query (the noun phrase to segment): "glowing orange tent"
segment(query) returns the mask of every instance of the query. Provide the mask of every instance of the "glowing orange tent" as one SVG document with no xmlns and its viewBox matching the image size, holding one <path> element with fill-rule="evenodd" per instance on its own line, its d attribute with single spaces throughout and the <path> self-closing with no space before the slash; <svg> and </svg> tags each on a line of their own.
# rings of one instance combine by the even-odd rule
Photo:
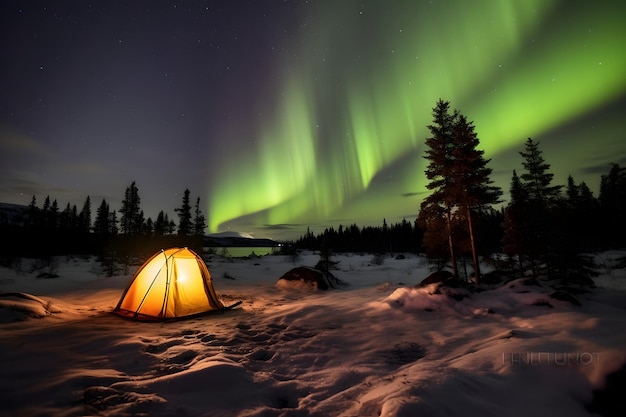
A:
<svg viewBox="0 0 626 417">
<path fill-rule="evenodd" d="M 122 316 L 137 319 L 165 319 L 185 317 L 215 310 L 224 310 L 232 307 L 225 307 L 218 298 L 214 290 L 210 274 L 204 261 L 194 252 L 187 248 L 171 248 L 160 252 L 154 255 L 139 268 L 129 283 L 117 305 L 114 312 Z"/>
</svg>

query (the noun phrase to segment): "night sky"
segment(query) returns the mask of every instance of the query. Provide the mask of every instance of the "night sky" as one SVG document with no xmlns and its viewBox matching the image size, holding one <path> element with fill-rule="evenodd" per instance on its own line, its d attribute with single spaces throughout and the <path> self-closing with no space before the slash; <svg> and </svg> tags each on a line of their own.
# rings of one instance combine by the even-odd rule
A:
<svg viewBox="0 0 626 417">
<path fill-rule="evenodd" d="M 520 152 L 528 136 L 538 142 L 557 184 L 565 184 L 570 173 L 577 182 L 585 181 L 597 197 L 600 175 L 608 173 L 611 162 L 626 165 L 626 6 L 623 0 L 607 1 L 538 0 L 410 1 L 291 0 L 217 1 L 9 1 L 0 2 L 0 201 L 27 205 L 35 194 L 40 207 L 47 194 L 63 208 L 68 202 L 81 208 L 87 194 L 91 197 L 93 213 L 104 197 L 113 209 L 120 209 L 125 188 L 136 180 L 145 216 L 155 218 L 161 209 L 176 221 L 175 207 L 180 206 L 184 190 L 189 187 L 193 201 L 199 196 L 211 232 L 234 230 L 260 237 L 297 238 L 310 226 L 315 233 L 330 225 L 376 225 L 414 219 L 426 190 L 424 146 L 436 101 L 441 97 L 473 121 L 497 183 L 507 195 L 513 168 L 522 171 Z"/>
</svg>

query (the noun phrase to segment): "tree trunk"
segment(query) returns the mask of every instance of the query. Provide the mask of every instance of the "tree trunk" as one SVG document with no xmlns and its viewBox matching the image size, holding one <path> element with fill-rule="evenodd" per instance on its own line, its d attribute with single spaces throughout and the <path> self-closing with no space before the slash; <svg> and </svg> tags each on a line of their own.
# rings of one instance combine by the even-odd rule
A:
<svg viewBox="0 0 626 417">
<path fill-rule="evenodd" d="M 480 267 L 475 245 L 475 241 L 473 231 L 473 222 L 469 205 L 466 209 L 466 214 L 468 222 L 468 231 L 469 231 L 471 247 L 474 266 L 475 278 L 476 284 L 479 284 L 480 280 Z"/>
<path fill-rule="evenodd" d="M 453 275 L 458 278 L 458 269 L 453 244 L 452 232 L 451 219 L 451 212 L 450 208 L 446 208 L 446 215 L 448 234 L 448 239 L 450 255 L 450 258 L 453 270 Z"/>
</svg>

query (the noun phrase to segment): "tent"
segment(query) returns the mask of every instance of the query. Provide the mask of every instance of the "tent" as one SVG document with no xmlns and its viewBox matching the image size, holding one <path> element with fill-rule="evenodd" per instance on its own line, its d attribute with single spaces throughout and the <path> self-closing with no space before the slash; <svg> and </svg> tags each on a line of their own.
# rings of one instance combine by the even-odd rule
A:
<svg viewBox="0 0 626 417">
<path fill-rule="evenodd" d="M 146 261 L 136 272 L 123 293 L 113 312 L 122 316 L 137 319 L 158 320 L 184 317 L 216 310 L 224 310 L 232 307 L 225 307 L 218 298 L 213 287 L 210 274 L 204 261 L 194 252 L 187 248 L 171 248 L 159 252 Z"/>
</svg>

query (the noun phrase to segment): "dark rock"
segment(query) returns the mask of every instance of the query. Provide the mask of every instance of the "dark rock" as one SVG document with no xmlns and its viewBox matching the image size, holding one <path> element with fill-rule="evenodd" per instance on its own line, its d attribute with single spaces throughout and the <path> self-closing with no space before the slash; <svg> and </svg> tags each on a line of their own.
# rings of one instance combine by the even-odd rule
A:
<svg viewBox="0 0 626 417">
<path fill-rule="evenodd" d="M 565 291 L 559 291 L 561 290 L 553 292 L 550 296 L 550 297 L 557 300 L 570 302 L 572 304 L 577 306 L 581 306 L 582 304 L 571 294 Z"/>
<path fill-rule="evenodd" d="M 457 301 L 460 301 L 469 296 L 469 292 L 467 288 L 467 284 L 462 280 L 456 278 L 453 274 L 448 271 L 439 271 L 432 274 L 423 280 L 418 284 L 413 287 L 418 288 L 424 288 L 430 285 L 435 285 L 433 292 L 433 294 L 443 294 Z"/>
<path fill-rule="evenodd" d="M 395 259 L 400 260 L 406 259 L 405 255 L 401 254 L 398 254 L 395 258 Z"/>
<path fill-rule="evenodd" d="M 443 283 L 447 281 L 456 278 L 451 272 L 443 270 L 445 271 L 438 271 L 433 273 L 427 277 L 423 279 L 420 283 L 415 286 L 417 288 L 422 288 L 429 285 L 436 283 Z"/>
<path fill-rule="evenodd" d="M 318 289 L 323 290 L 327 290 L 331 288 L 336 288 L 348 285 L 329 272 L 302 266 L 304 267 L 296 267 L 289 271 L 279 278 L 279 280 L 294 281 L 301 281 L 316 287 Z"/>
</svg>

